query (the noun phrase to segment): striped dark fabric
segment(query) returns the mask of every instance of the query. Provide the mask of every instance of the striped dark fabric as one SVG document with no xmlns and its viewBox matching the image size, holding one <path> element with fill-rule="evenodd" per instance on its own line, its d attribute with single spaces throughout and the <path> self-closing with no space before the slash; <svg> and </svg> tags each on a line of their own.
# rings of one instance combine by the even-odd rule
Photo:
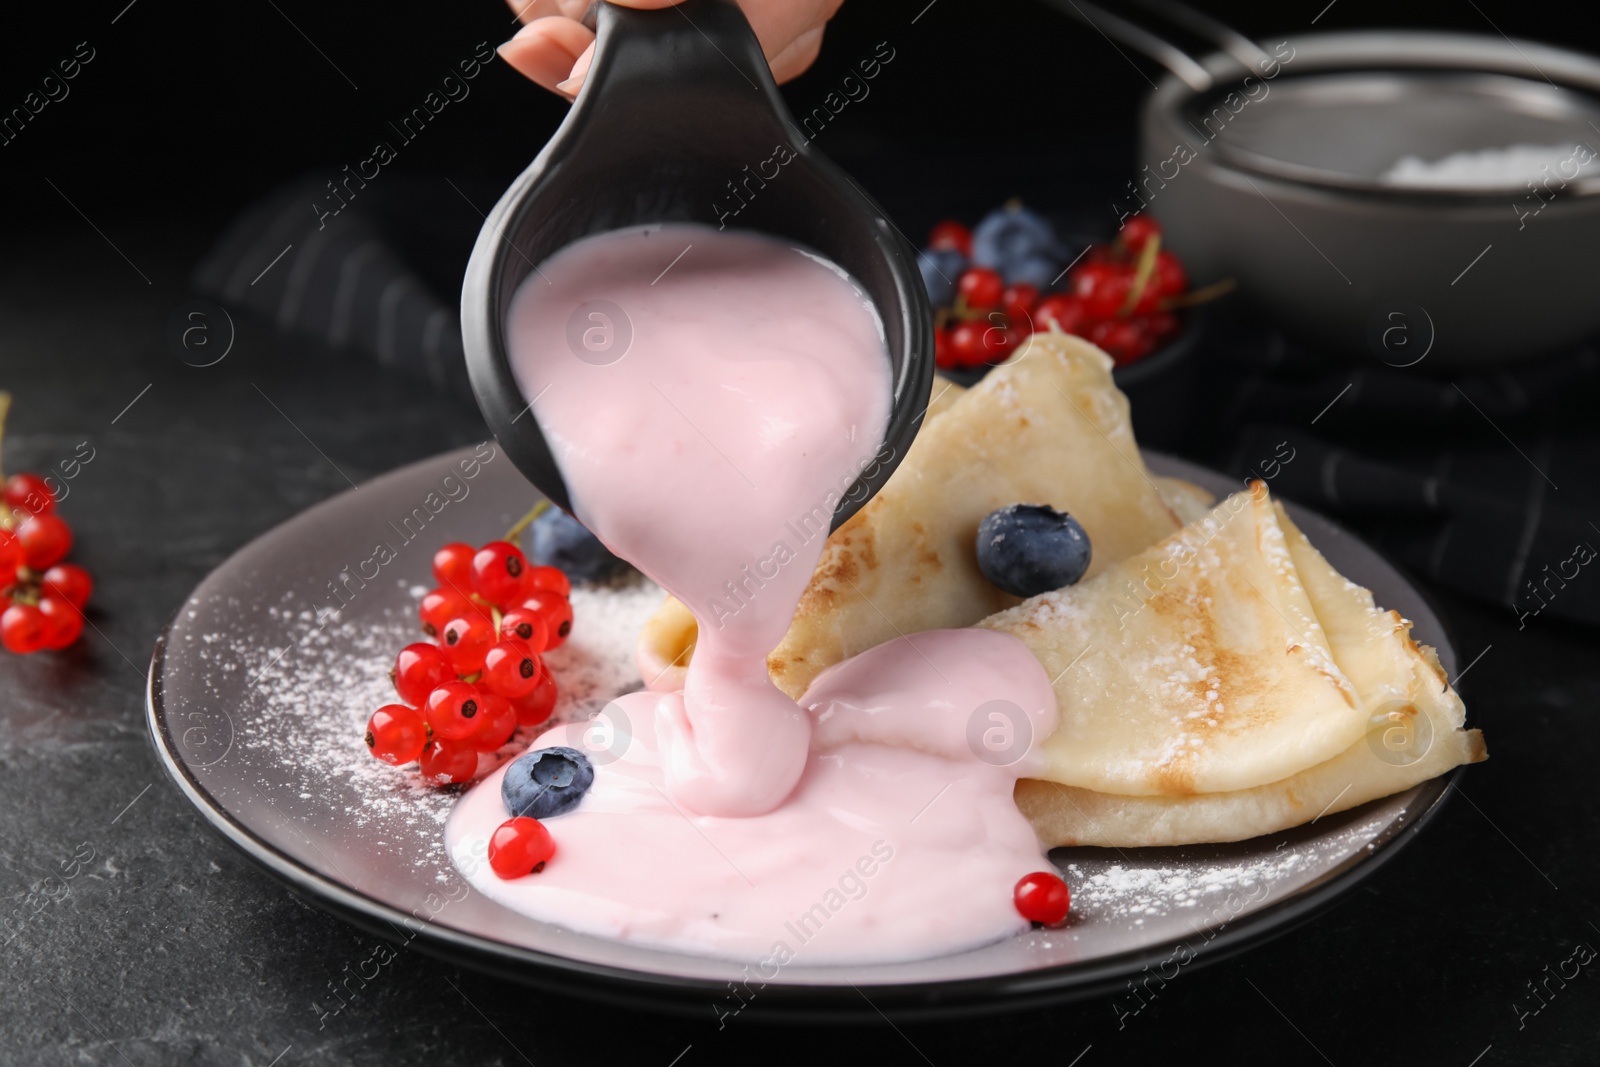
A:
<svg viewBox="0 0 1600 1067">
<path fill-rule="evenodd" d="M 229 226 L 192 275 L 194 288 L 231 309 L 241 309 L 268 318 L 284 335 L 308 340 L 331 351 L 360 354 L 393 371 L 421 379 L 467 400 L 472 396 L 465 371 L 457 305 L 464 266 L 485 211 L 498 194 L 462 179 L 386 175 L 382 183 L 374 182 L 338 214 L 320 220 L 313 205 L 331 201 L 323 179 L 313 176 L 284 188 L 250 208 Z"/>
<path fill-rule="evenodd" d="M 1426 579 L 1511 610 L 1524 628 L 1544 616 L 1600 625 L 1600 564 L 1593 565 L 1600 540 L 1600 354 L 1594 346 L 1528 364 L 1450 377 L 1429 376 L 1423 365 L 1399 370 L 1374 360 L 1361 366 L 1334 361 L 1237 322 L 1222 326 L 1207 342 L 1208 409 L 1217 413 L 1196 429 L 1196 446 L 1216 464 L 1244 478 L 1262 476 L 1275 491 L 1339 519 Z"/>
</svg>

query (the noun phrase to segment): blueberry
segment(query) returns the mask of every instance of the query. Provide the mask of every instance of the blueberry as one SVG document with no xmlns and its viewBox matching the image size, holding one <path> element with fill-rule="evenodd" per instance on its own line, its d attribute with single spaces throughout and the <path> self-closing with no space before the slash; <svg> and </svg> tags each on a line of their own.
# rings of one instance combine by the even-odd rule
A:
<svg viewBox="0 0 1600 1067">
<path fill-rule="evenodd" d="M 999 271 L 1009 281 L 1031 280 L 1012 276 L 1025 262 L 1035 259 L 1064 262 L 1062 246 L 1051 224 L 1040 215 L 1018 204 L 1011 204 L 990 212 L 973 231 L 973 263 Z"/>
<path fill-rule="evenodd" d="M 1009 593 L 1026 598 L 1076 583 L 1087 570 L 1092 556 L 1089 538 L 1077 520 L 1046 505 L 1014 504 L 991 512 L 980 524 L 977 537 L 977 557 L 980 570 L 991 583 Z"/>
<path fill-rule="evenodd" d="M 918 254 L 918 266 L 929 294 L 930 302 L 935 308 L 949 306 L 954 301 L 956 281 L 967 268 L 966 258 L 956 249 L 945 248 L 926 250 Z"/>
<path fill-rule="evenodd" d="M 579 581 L 599 581 L 611 576 L 626 564 L 610 552 L 586 527 L 560 509 L 551 506 L 531 524 L 527 538 L 528 557 L 535 563 L 560 568 L 571 579 Z"/>
<path fill-rule="evenodd" d="M 1012 261 L 1002 273 L 1008 285 L 1024 283 L 1034 286 L 1042 292 L 1049 290 L 1053 282 L 1061 275 L 1063 264 L 1057 258 L 1036 254 Z"/>
<path fill-rule="evenodd" d="M 515 760 L 508 768 L 502 782 L 502 800 L 509 815 L 542 819 L 563 814 L 577 806 L 592 784 L 594 776 L 592 764 L 582 752 L 569 747 L 557 746 L 529 752 Z"/>
</svg>

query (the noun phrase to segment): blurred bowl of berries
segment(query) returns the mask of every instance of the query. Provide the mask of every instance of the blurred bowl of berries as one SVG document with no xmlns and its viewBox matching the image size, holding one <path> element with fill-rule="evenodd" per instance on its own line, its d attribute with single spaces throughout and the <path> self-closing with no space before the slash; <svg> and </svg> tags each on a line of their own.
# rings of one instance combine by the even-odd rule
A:
<svg viewBox="0 0 1600 1067">
<path fill-rule="evenodd" d="M 1161 444 L 1176 425 L 1170 416 L 1181 412 L 1208 303 L 1234 288 L 1230 279 L 1194 289 L 1181 259 L 1163 247 L 1161 225 L 1152 215 L 1131 215 L 1112 239 L 1087 247 L 1065 241 L 1046 217 L 1014 200 L 991 212 L 970 229 L 955 219 L 935 224 L 918 263 L 935 312 L 936 362 L 942 374 L 966 385 L 975 382 L 992 366 L 1006 360 L 1034 331 L 1057 330 L 1085 338 L 1102 349 L 1114 360 L 1114 379 L 1154 428 L 1152 443 Z"/>
</svg>

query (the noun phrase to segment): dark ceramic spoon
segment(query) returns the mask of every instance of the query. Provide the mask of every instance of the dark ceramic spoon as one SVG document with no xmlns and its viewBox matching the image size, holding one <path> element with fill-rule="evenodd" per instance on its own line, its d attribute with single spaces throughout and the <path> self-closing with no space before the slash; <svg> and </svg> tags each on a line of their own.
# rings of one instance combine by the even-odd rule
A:
<svg viewBox="0 0 1600 1067">
<path fill-rule="evenodd" d="M 510 367 L 505 332 L 508 305 L 521 282 L 555 252 L 586 235 L 655 222 L 694 222 L 760 231 L 812 249 L 849 271 L 873 301 L 884 324 L 893 382 L 892 410 L 879 457 L 847 492 L 832 517 L 835 528 L 879 490 L 904 456 L 923 418 L 934 368 L 933 331 L 928 300 L 912 249 L 876 203 L 812 146 L 786 110 L 754 34 L 739 9 L 730 0 L 689 0 L 674 7 L 647 11 L 595 4 L 597 47 L 587 78 L 567 119 L 528 169 L 514 182 L 485 220 L 466 272 L 462 298 L 464 345 L 475 396 L 492 432 L 518 468 L 556 504 L 571 512 L 570 492 Z"/>
</svg>

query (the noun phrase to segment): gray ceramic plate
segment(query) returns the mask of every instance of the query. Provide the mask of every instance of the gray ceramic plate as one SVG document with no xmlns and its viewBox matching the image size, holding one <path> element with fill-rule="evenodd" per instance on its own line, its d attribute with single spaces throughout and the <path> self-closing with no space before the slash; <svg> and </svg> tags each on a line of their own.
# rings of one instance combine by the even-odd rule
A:
<svg viewBox="0 0 1600 1067">
<path fill-rule="evenodd" d="M 398 648 L 415 637 L 415 602 L 428 584 L 432 549 L 449 540 L 480 542 L 499 535 L 536 497 L 506 457 L 485 444 L 474 467 L 471 450 L 438 457 L 388 474 L 309 510 L 248 544 L 201 583 L 156 644 L 149 678 L 148 719 L 160 758 L 184 793 L 218 830 L 309 899 L 372 932 L 457 962 L 551 989 L 697 1012 L 736 1007 L 727 983 L 746 980 L 738 965 L 576 934 L 508 911 L 467 887 L 442 850 L 442 824 L 453 797 L 415 785 L 416 775 L 371 760 L 360 738 L 367 714 L 390 697 L 386 673 Z M 992 1010 L 1107 991 L 1141 970 L 1193 966 L 1281 932 L 1348 890 L 1393 854 L 1448 793 L 1453 775 L 1285 833 L 1230 845 L 1141 850 L 1061 849 L 1051 854 L 1074 888 L 1073 919 L 1063 930 L 1040 930 L 957 956 L 883 966 L 788 968 L 762 990 L 748 1012 L 822 1018 Z M 576 591 L 574 641 L 553 659 L 566 711 L 577 714 L 638 683 L 629 654 L 634 620 L 652 605 L 653 590 Z M 1373 550 L 1324 519 L 1290 505 L 1295 520 L 1338 569 L 1415 622 L 1416 637 L 1437 646 L 1447 672 L 1456 660 L 1437 617 L 1419 592 Z M 1149 465 L 1225 493 L 1238 487 L 1223 476 L 1154 454 Z"/>
</svg>

